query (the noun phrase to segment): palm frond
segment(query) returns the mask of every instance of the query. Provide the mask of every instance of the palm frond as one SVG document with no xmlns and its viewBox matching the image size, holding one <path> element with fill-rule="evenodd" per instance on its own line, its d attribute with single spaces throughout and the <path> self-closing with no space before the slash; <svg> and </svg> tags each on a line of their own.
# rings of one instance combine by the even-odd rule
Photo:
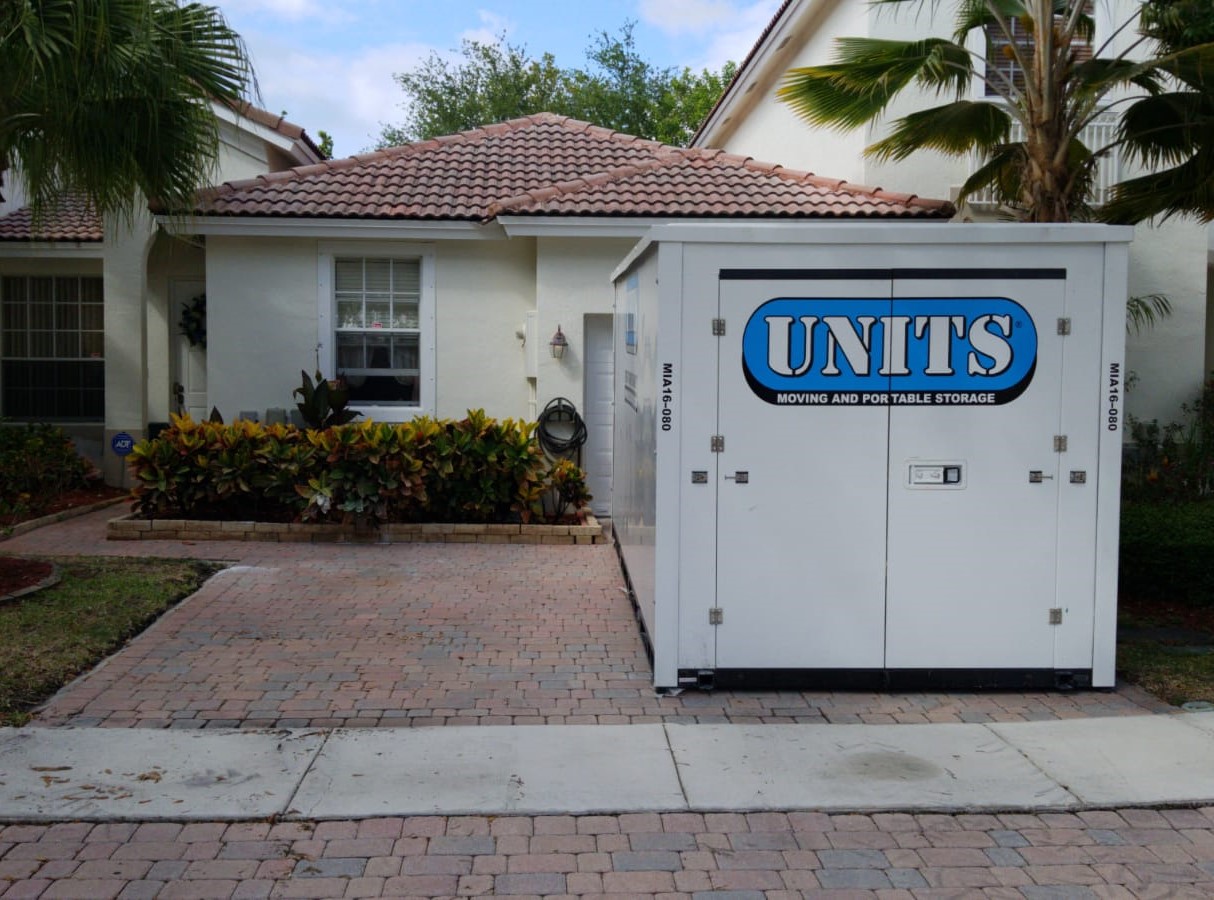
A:
<svg viewBox="0 0 1214 900">
<path fill-rule="evenodd" d="M 974 150 L 987 150 L 1007 141 L 1011 125 L 1011 117 L 1002 105 L 981 101 L 967 101 L 963 100 L 909 114 L 893 122 L 890 134 L 866 149 L 865 154 L 883 161 L 905 159 L 918 150 L 929 149 L 953 156 L 962 156 Z"/>
<path fill-rule="evenodd" d="M 1119 127 L 1119 140 L 1129 156 L 1139 161 L 1147 168 L 1178 164 L 1194 153 L 1205 143 L 1209 143 L 1214 125 L 1214 103 L 1209 96 L 1187 92 L 1171 92 L 1138 100 L 1125 109 Z"/>
<path fill-rule="evenodd" d="M 209 179 L 218 153 L 218 127 L 210 108 L 211 100 L 238 102 L 256 87 L 245 46 L 216 8 L 173 0 L 28 0 L 0 6 L 0 159 L 19 160 L 36 222 L 67 194 L 87 198 L 99 212 L 134 215 L 137 191 L 179 206 Z"/>
<path fill-rule="evenodd" d="M 1002 204 L 1009 205 L 1018 204 L 1022 195 L 1023 179 L 1027 158 L 1023 142 L 1011 142 L 988 148 L 986 161 L 973 172 L 962 185 L 957 200 L 958 205 L 963 204 L 967 198 L 990 187 Z"/>
<path fill-rule="evenodd" d="M 1096 212 L 1100 221 L 1116 224 L 1132 224 L 1159 216 L 1162 221 L 1174 216 L 1187 216 L 1203 223 L 1214 221 L 1214 147 L 1207 146 L 1180 165 L 1123 181 L 1114 186 L 1111 199 Z"/>
<path fill-rule="evenodd" d="M 1147 295 L 1134 296 L 1127 299 L 1126 316 L 1126 329 L 1128 334 L 1131 330 L 1136 334 L 1140 334 L 1143 329 L 1151 328 L 1161 319 L 1171 315 L 1172 307 L 1169 298 L 1162 294 L 1155 293 Z"/>
<path fill-rule="evenodd" d="M 833 64 L 790 69 L 776 95 L 810 124 L 845 129 L 857 127 L 878 116 L 896 94 L 913 82 L 941 91 L 951 88 L 959 97 L 968 87 L 972 77 L 972 63 L 965 49 L 950 41 L 936 38 L 907 42 L 857 38 L 844 38 L 836 41 L 836 57 Z"/>
</svg>

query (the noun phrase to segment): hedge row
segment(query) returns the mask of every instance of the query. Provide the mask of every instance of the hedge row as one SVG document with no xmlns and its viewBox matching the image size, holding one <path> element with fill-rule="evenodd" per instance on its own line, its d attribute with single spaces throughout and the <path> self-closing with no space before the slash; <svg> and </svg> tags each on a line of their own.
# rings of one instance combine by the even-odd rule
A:
<svg viewBox="0 0 1214 900">
<path fill-rule="evenodd" d="M 172 427 L 153 440 L 138 443 L 129 458 L 135 479 L 134 512 L 146 518 L 178 518 L 377 523 L 425 521 L 475 523 L 530 521 L 543 515 L 546 499 L 552 519 L 564 512 L 554 495 L 577 506 L 589 500 L 582 472 L 564 460 L 550 466 L 535 436 L 535 425 L 509 419 L 497 421 L 478 409 L 459 421 L 420 417 L 402 424 L 363 422 L 312 431 L 281 424 L 196 422 L 188 417 L 174 417 Z"/>
<path fill-rule="evenodd" d="M 1124 594 L 1149 599 L 1165 599 L 1200 605 L 1214 604 L 1214 500 L 1171 503 L 1123 502 L 1121 511 L 1120 588 Z"/>
</svg>

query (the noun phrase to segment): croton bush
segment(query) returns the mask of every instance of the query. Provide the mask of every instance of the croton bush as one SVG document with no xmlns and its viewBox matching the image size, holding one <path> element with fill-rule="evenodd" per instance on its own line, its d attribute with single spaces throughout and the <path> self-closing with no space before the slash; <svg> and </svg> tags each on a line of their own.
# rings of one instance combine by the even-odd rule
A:
<svg viewBox="0 0 1214 900">
<path fill-rule="evenodd" d="M 174 417 L 171 427 L 154 439 L 138 443 L 128 458 L 136 482 L 133 507 L 144 518 L 185 518 L 281 521 L 352 522 L 361 525 L 416 521 L 479 523 L 537 520 L 547 507 L 551 519 L 590 499 L 581 470 L 566 461 L 549 464 L 535 436 L 535 424 L 508 419 L 498 421 L 475 409 L 462 420 L 439 420 L 422 416 L 400 425 L 367 421 L 314 430 L 281 424 L 196 422 L 187 416 Z"/>
</svg>

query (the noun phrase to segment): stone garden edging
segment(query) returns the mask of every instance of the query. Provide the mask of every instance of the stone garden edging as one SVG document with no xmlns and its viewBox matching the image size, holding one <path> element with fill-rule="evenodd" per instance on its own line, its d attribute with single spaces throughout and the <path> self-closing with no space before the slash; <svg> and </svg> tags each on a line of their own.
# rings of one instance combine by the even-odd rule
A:
<svg viewBox="0 0 1214 900">
<path fill-rule="evenodd" d="M 108 540 L 203 540 L 317 543 L 457 543 L 574 545 L 606 543 L 603 528 L 593 515 L 587 514 L 582 525 L 525 524 L 469 524 L 391 523 L 371 529 L 358 529 L 352 524 L 314 523 L 279 523 L 166 519 L 149 520 L 127 516 L 108 520 L 106 536 Z"/>
</svg>

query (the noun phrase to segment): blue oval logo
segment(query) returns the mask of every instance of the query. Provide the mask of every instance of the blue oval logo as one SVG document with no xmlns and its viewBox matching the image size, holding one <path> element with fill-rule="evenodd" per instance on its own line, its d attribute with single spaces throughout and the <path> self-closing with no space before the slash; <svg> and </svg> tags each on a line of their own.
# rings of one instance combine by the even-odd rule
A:
<svg viewBox="0 0 1214 900">
<path fill-rule="evenodd" d="M 776 405 L 996 405 L 1011 402 L 1029 386 L 1035 369 L 1038 343 L 1032 316 L 1019 304 L 1003 296 L 968 298 L 862 299 L 834 298 L 776 298 L 761 304 L 749 318 L 743 334 L 743 371 L 750 387 L 759 398 Z"/>
</svg>

